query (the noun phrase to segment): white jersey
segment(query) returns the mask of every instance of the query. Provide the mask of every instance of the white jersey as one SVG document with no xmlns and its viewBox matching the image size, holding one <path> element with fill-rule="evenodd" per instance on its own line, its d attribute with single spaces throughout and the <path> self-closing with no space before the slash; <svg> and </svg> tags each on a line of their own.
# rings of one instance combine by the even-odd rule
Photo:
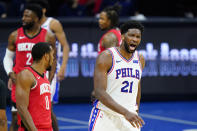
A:
<svg viewBox="0 0 197 131">
<path fill-rule="evenodd" d="M 61 64 L 61 60 L 62 54 L 61 49 L 61 45 L 57 39 L 56 42 L 56 46 L 57 52 L 56 57 L 57 61 L 56 72 L 54 75 L 53 79 L 51 83 L 51 101 L 56 102 L 58 102 L 57 97 L 58 97 L 58 93 L 57 93 L 59 89 L 59 82 L 57 80 L 57 73 L 60 68 Z M 53 31 L 50 29 L 50 25 L 51 21 L 55 18 L 49 17 L 48 17 L 46 21 L 40 26 L 45 29 L 46 29 L 46 30 L 54 35 L 55 35 Z M 48 74 L 49 75 L 47 71 L 47 75 L 49 78 Z M 56 97 L 55 95 L 56 93 Z"/>
<path fill-rule="evenodd" d="M 121 105 L 125 108 L 129 110 L 129 111 L 136 112 L 137 108 L 136 100 L 138 92 L 138 85 L 142 75 L 142 70 L 140 61 L 139 56 L 137 51 L 135 51 L 132 57 L 128 60 L 123 57 L 120 53 L 116 47 L 113 47 L 108 49 L 111 53 L 112 57 L 112 66 L 108 73 L 107 78 L 107 87 L 106 91 L 117 103 Z M 113 111 L 107 107 L 99 101 L 96 102 L 98 103 L 95 103 L 96 108 L 112 113 L 117 115 L 121 115 Z"/>
<path fill-rule="evenodd" d="M 57 57 L 57 69 L 61 68 L 60 67 L 60 58 L 62 55 L 61 49 L 61 45 L 58 40 L 57 42 L 56 40 Z M 55 33 L 50 29 L 50 25 L 51 21 L 55 18 L 49 17 L 48 17 L 46 21 L 40 26 L 45 29 L 49 32 L 53 34 Z"/>
<path fill-rule="evenodd" d="M 45 29 L 49 32 L 53 34 L 54 34 L 50 28 L 50 24 L 53 19 L 52 17 L 48 17 L 46 21 L 40 26 Z"/>
</svg>

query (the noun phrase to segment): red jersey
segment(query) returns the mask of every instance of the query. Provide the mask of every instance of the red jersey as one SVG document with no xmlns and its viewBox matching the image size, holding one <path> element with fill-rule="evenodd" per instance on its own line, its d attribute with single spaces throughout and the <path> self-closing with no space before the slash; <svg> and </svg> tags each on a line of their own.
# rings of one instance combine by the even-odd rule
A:
<svg viewBox="0 0 197 131">
<path fill-rule="evenodd" d="M 47 78 L 45 74 L 43 76 L 36 72 L 33 68 L 29 67 L 25 67 L 24 69 L 26 69 L 30 71 L 34 76 L 36 80 L 36 85 L 30 89 L 29 100 L 28 110 L 31 115 L 33 121 L 35 125 L 38 130 L 39 131 L 39 129 L 42 130 L 52 131 L 52 127 L 51 112 L 51 92 L 50 83 Z M 21 119 L 19 118 L 20 131 L 23 131 L 24 129 L 23 124 L 21 124 Z"/>
<path fill-rule="evenodd" d="M 98 54 L 99 54 L 105 50 L 105 47 L 102 46 L 102 41 L 104 37 L 107 33 L 111 32 L 115 34 L 118 40 L 118 45 L 119 47 L 122 41 L 121 39 L 121 35 L 120 30 L 116 29 L 112 29 L 110 30 L 103 35 L 100 40 L 98 46 Z"/>
<path fill-rule="evenodd" d="M 29 66 L 31 65 L 33 61 L 31 53 L 32 48 L 36 43 L 41 42 L 46 42 L 45 39 L 47 32 L 48 31 L 42 28 L 41 28 L 39 33 L 30 39 L 24 32 L 23 28 L 22 27 L 17 30 L 17 36 L 15 44 L 16 50 L 15 64 L 14 65 L 13 70 L 16 74 L 21 71 L 24 67 L 25 66 Z M 15 85 L 12 86 L 12 90 L 11 97 L 13 102 L 16 102 L 15 95 Z"/>
</svg>

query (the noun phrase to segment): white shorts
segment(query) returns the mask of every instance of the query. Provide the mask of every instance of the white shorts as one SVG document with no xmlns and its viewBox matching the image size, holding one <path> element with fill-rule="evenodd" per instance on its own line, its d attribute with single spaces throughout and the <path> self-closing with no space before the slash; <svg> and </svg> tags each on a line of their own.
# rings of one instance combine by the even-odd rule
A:
<svg viewBox="0 0 197 131">
<path fill-rule="evenodd" d="M 55 73 L 51 83 L 50 86 L 51 84 L 50 88 L 51 86 L 51 101 L 55 100 L 54 99 L 54 96 L 59 86 L 59 82 L 57 80 L 57 74 Z M 49 73 L 47 70 L 46 74 L 47 78 L 49 77 Z M 57 88 L 57 86 L 58 86 L 58 87 Z"/>
<path fill-rule="evenodd" d="M 90 116 L 89 123 L 89 127 L 88 131 L 140 131 L 140 129 L 136 128 L 135 128 L 123 117 L 106 112 L 101 110 L 94 107 L 93 108 Z"/>
</svg>

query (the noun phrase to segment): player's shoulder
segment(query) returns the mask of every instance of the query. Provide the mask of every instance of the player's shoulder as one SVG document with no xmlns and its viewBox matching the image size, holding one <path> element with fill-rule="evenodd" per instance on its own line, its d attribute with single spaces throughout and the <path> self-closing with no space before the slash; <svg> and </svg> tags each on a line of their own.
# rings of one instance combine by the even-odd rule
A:
<svg viewBox="0 0 197 131">
<path fill-rule="evenodd" d="M 31 71 L 27 69 L 23 69 L 22 71 L 17 74 L 17 79 L 24 80 L 29 80 L 33 78 L 34 77 L 32 72 Z"/>
<path fill-rule="evenodd" d="M 9 35 L 8 41 L 11 42 L 15 42 L 16 40 L 18 35 L 18 31 L 17 30 L 13 30 L 15 31 L 12 31 Z"/>
<path fill-rule="evenodd" d="M 13 31 L 10 33 L 10 36 L 17 36 L 18 32 L 18 29 Z"/>
<path fill-rule="evenodd" d="M 106 49 L 108 50 L 106 50 L 102 52 L 98 55 L 97 60 L 103 62 L 101 61 L 106 62 L 110 62 L 111 58 L 112 60 L 112 55 L 110 50 Z"/>
<path fill-rule="evenodd" d="M 21 74 L 24 75 L 31 75 L 32 73 L 29 69 L 25 68 L 20 72 L 19 71 L 20 76 Z"/>
<path fill-rule="evenodd" d="M 116 35 L 112 32 L 108 32 L 104 35 L 103 40 L 112 40 L 117 39 Z"/>
<path fill-rule="evenodd" d="M 107 57 L 111 56 L 111 51 L 110 50 L 112 49 L 109 48 L 105 50 L 99 55 Z"/>
<path fill-rule="evenodd" d="M 61 23 L 60 22 L 58 19 L 53 18 L 50 23 L 50 29 L 54 32 L 55 32 L 61 29 L 62 27 Z"/>
<path fill-rule="evenodd" d="M 56 26 L 61 24 L 59 20 L 55 18 L 52 18 L 50 24 L 51 27 Z"/>
</svg>

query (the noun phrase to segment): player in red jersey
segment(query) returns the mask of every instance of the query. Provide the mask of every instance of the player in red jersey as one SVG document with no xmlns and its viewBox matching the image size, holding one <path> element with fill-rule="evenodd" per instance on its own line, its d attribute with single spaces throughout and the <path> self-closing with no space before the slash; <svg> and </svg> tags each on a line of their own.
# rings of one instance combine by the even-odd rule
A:
<svg viewBox="0 0 197 131">
<path fill-rule="evenodd" d="M 107 30 L 107 31 L 101 38 L 98 45 L 98 52 L 99 54 L 106 49 L 115 46 L 119 46 L 121 43 L 121 35 L 120 31 L 118 27 L 119 17 L 118 13 L 120 9 L 121 8 L 117 5 L 116 5 L 105 8 L 103 11 L 102 10 L 99 16 L 99 26 L 101 30 Z"/>
<path fill-rule="evenodd" d="M 24 67 L 25 66 L 29 66 L 33 63 L 32 62 L 31 50 L 34 45 L 39 42 L 50 42 L 55 50 L 55 37 L 50 33 L 45 30 L 45 29 L 41 28 L 39 23 L 42 16 L 42 9 L 41 7 L 37 5 L 31 4 L 32 5 L 27 5 L 24 11 L 22 19 L 22 27 L 16 30 L 11 33 L 8 39 L 8 45 L 4 59 L 4 67 L 7 73 L 10 78 L 9 82 L 12 81 L 12 87 L 11 98 L 14 106 L 16 101 L 15 96 L 15 84 L 16 74 L 21 71 Z M 17 130 L 17 120 L 16 111 L 17 111 L 13 106 L 12 109 L 12 122 L 10 127 L 10 131 Z M 49 80 L 52 80 L 56 67 L 56 62 L 54 59 L 54 61 Z M 13 65 L 13 59 L 15 55 L 15 61 Z"/>
<path fill-rule="evenodd" d="M 121 38 L 121 34 L 119 29 L 118 26 L 119 21 L 119 17 L 118 13 L 120 9 L 120 6 L 116 5 L 105 8 L 99 15 L 99 26 L 101 30 L 107 30 L 107 31 L 101 38 L 98 45 L 98 54 L 99 54 L 108 48 L 115 46 L 120 46 L 121 42 L 122 42 Z M 91 96 L 91 101 L 94 102 L 95 100 L 94 93 L 95 95 L 94 91 L 92 91 Z"/>
<path fill-rule="evenodd" d="M 22 71 L 17 74 L 16 83 L 16 105 L 21 119 L 19 123 L 20 127 L 19 126 L 19 131 L 26 131 L 24 130 L 33 131 L 53 131 L 52 127 L 51 112 L 51 101 L 50 103 L 51 96 L 51 92 L 50 83 L 47 78 L 45 74 L 46 70 L 50 70 L 53 63 L 54 51 L 50 45 L 50 44 L 44 42 L 40 42 L 35 45 L 32 49 L 33 64 L 29 67 L 25 67 Z"/>
</svg>

